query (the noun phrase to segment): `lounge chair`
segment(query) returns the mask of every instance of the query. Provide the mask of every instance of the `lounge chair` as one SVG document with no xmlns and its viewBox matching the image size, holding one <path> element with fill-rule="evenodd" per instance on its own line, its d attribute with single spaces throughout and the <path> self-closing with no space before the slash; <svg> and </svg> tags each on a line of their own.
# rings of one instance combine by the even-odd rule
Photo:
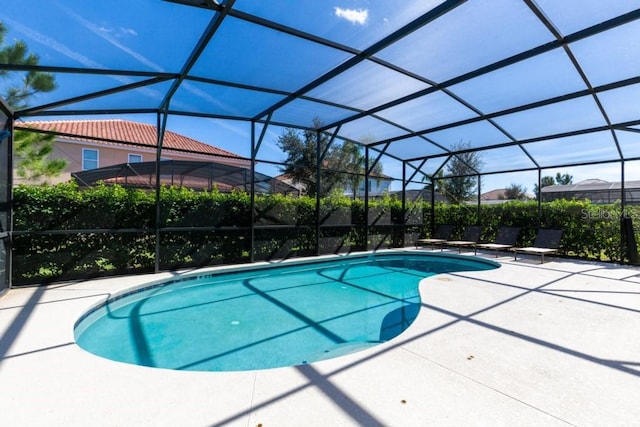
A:
<svg viewBox="0 0 640 427">
<path fill-rule="evenodd" d="M 544 256 L 558 252 L 563 231 L 555 229 L 539 229 L 536 236 L 533 246 L 520 248 L 513 248 L 514 254 L 514 260 L 517 260 L 517 253 L 525 253 L 539 255 L 541 256 L 541 264 L 544 263 Z"/>
<path fill-rule="evenodd" d="M 474 246 L 480 241 L 480 237 L 482 230 L 482 226 L 467 226 L 464 231 L 461 240 L 446 241 L 439 244 L 446 246 L 453 246 L 458 248 L 458 252 L 460 253 L 463 247 L 469 247 Z"/>
<path fill-rule="evenodd" d="M 453 225 L 440 225 L 435 231 L 431 238 L 418 239 L 415 243 L 417 248 L 421 245 L 431 245 L 431 249 L 433 250 L 435 244 L 439 244 L 446 241 L 450 239 L 453 232 Z"/>
<path fill-rule="evenodd" d="M 500 250 L 506 250 L 514 248 L 520 231 L 520 227 L 505 226 L 501 226 L 498 230 L 495 239 L 493 243 L 484 243 L 475 245 L 476 255 L 478 248 L 485 249 L 495 250 L 496 259 Z"/>
</svg>

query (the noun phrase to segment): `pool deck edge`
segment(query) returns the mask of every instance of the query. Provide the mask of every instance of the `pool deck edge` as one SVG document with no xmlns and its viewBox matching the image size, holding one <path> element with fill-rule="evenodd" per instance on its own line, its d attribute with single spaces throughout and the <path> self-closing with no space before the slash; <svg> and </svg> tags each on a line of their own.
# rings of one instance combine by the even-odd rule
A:
<svg viewBox="0 0 640 427">
<path fill-rule="evenodd" d="M 11 426 L 58 425 L 72 426 L 157 425 L 207 426 L 390 425 L 406 426 L 479 424 L 488 425 L 629 425 L 640 419 L 637 392 L 640 388 L 640 269 L 554 259 L 540 266 L 526 259 L 513 262 L 510 257 L 500 257 L 501 269 L 438 275 L 421 281 L 421 314 L 407 331 L 389 342 L 360 352 L 303 366 L 244 372 L 183 372 L 133 366 L 101 359 L 80 349 L 73 341 L 73 324 L 89 308 L 113 294 L 142 283 L 171 277 L 171 273 L 156 275 L 110 278 L 64 285 L 15 289 L 0 297 L 0 420 Z"/>
</svg>

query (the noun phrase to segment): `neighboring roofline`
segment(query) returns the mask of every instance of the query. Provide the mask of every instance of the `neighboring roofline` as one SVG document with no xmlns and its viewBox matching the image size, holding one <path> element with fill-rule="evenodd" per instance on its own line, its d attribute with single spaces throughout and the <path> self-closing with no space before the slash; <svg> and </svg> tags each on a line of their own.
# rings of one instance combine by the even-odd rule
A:
<svg viewBox="0 0 640 427">
<path fill-rule="evenodd" d="M 89 119 L 87 120 L 47 120 L 15 122 L 14 128 L 20 130 L 34 130 L 44 133 L 57 135 L 59 139 L 68 142 L 79 141 L 91 141 L 102 146 L 108 144 L 133 146 L 156 149 L 158 145 L 147 140 L 133 137 L 134 141 L 122 139 L 111 138 L 95 135 L 86 135 L 55 130 L 55 124 L 59 123 L 65 126 L 76 125 L 104 125 L 111 122 L 131 127 L 129 131 L 139 137 L 144 135 L 139 131 L 153 129 L 157 135 L 157 127 L 151 124 L 121 119 Z M 193 145 L 189 148 L 183 148 L 175 146 L 163 146 L 163 150 L 192 154 L 196 154 L 241 160 L 250 160 L 237 154 L 213 145 L 205 143 L 173 131 L 167 130 L 165 140 L 177 144 Z"/>
<path fill-rule="evenodd" d="M 622 182 L 612 182 L 604 181 L 600 183 L 589 183 L 582 181 L 576 184 L 560 185 L 552 185 L 546 186 L 541 189 L 541 193 L 571 192 L 575 192 L 582 191 L 586 192 L 591 191 L 595 191 L 618 190 L 622 188 Z M 624 185 L 625 189 L 640 189 L 640 180 L 635 180 L 631 181 L 625 181 Z"/>
</svg>

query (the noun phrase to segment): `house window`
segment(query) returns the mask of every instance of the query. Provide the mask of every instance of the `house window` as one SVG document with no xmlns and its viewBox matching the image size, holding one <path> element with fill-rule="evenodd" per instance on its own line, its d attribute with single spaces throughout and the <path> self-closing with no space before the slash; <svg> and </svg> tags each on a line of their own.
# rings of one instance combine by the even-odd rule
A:
<svg viewBox="0 0 640 427">
<path fill-rule="evenodd" d="M 139 163 L 143 161 L 143 159 L 142 155 L 134 154 L 128 154 L 128 163 Z"/>
<path fill-rule="evenodd" d="M 85 170 L 95 169 L 99 167 L 99 154 L 98 150 L 94 149 L 90 149 L 82 148 L 82 169 Z"/>
</svg>

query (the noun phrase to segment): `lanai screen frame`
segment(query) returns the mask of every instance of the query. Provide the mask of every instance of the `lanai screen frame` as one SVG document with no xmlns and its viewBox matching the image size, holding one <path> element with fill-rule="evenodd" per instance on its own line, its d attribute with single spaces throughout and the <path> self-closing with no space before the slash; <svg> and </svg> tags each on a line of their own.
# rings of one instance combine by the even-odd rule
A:
<svg viewBox="0 0 640 427">
<path fill-rule="evenodd" d="M 11 253 L 12 195 L 12 155 L 13 149 L 12 145 L 13 141 L 11 133 L 12 125 L 11 118 L 11 110 L 5 102 L 0 99 L 0 175 L 0 181 L 3 185 L 0 186 L 0 296 L 11 287 Z"/>
<path fill-rule="evenodd" d="M 561 32 L 534 1 L 524 0 L 524 4 L 539 23 L 553 35 L 552 40 L 446 80 L 437 82 L 382 59 L 377 54 L 467 3 L 466 1 L 444 1 L 362 50 L 234 8 L 236 0 L 223 2 L 192 0 L 168 0 L 184 7 L 195 7 L 212 11 L 211 20 L 187 56 L 179 72 L 163 72 L 56 66 L 44 64 L 36 66 L 0 64 L 1 71 L 41 71 L 64 74 L 122 76 L 142 79 L 137 82 L 11 112 L 11 122 L 30 117 L 74 116 L 108 114 L 155 114 L 158 129 L 157 162 L 161 157 L 163 138 L 169 117 L 173 115 L 244 121 L 250 123 L 252 130 L 250 156 L 253 172 L 268 125 L 302 129 L 309 128 L 298 123 L 277 120 L 274 116 L 279 109 L 295 101 L 301 100 L 352 112 L 348 117 L 330 122 L 315 130 L 319 133 L 326 133 L 334 140 L 342 140 L 341 128 L 363 118 L 374 117 L 401 130 L 399 135 L 374 141 L 365 145 L 368 175 L 376 161 L 383 155 L 395 158 L 403 164 L 402 201 L 408 184 L 418 176 L 434 179 L 435 174 L 424 174 L 420 165 L 427 161 L 440 163 L 436 173 L 444 168 L 447 161 L 454 156 L 470 151 L 483 151 L 516 146 L 531 162 L 533 166 L 473 173 L 480 180 L 484 175 L 517 172 L 537 171 L 539 184 L 544 169 L 614 163 L 620 164 L 621 193 L 623 212 L 625 205 L 625 163 L 640 160 L 640 156 L 625 156 L 618 140 L 616 130 L 638 132 L 639 119 L 613 123 L 599 96 L 604 93 L 640 84 L 640 75 L 597 86 L 593 85 L 572 51 L 572 44 L 640 20 L 640 8 L 623 13 L 566 35 Z M 226 19 L 231 18 L 344 53 L 350 58 L 291 92 L 241 83 L 207 78 L 191 74 L 192 69 Z M 484 112 L 455 93 L 451 88 L 471 80 L 556 50 L 562 50 L 570 60 L 587 88 L 489 113 Z M 360 109 L 312 97 L 310 92 L 366 61 L 421 82 L 427 87 L 368 109 Z M 560 103 L 590 97 L 597 106 L 606 124 L 598 126 L 528 138 L 515 138 L 499 123 L 500 119 L 510 115 Z M 170 107 L 172 98 L 184 82 L 208 84 L 281 96 L 281 100 L 251 116 L 234 116 L 204 112 L 186 111 Z M 425 128 L 411 129 L 379 116 L 381 112 L 433 93 L 444 94 L 475 113 L 474 117 Z M 527 150 L 528 144 L 595 133 L 610 132 L 618 157 L 611 159 L 542 164 Z M 169 86 L 162 101 L 155 108 L 63 108 L 94 99 L 154 85 L 166 81 Z M 481 122 L 488 124 L 504 136 L 506 141 L 460 150 L 452 150 L 431 139 L 431 134 Z M 388 152 L 394 143 L 414 138 L 437 147 L 439 154 L 411 157 L 398 157 Z"/>
</svg>

